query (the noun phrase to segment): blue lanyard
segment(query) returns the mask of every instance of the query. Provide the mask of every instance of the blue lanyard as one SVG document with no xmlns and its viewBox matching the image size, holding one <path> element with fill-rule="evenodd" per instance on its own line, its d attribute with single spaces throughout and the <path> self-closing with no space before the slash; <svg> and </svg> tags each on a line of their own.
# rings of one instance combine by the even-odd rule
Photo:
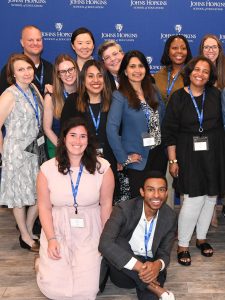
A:
<svg viewBox="0 0 225 300">
<path fill-rule="evenodd" d="M 140 104 L 141 102 L 141 107 L 145 115 L 145 116 L 147 123 L 148 132 L 150 132 L 150 118 L 151 114 L 149 105 L 145 102 L 141 101 Z"/>
<path fill-rule="evenodd" d="M 167 100 L 169 97 L 171 92 L 178 77 L 180 73 L 179 71 L 173 79 L 170 85 L 170 81 L 171 71 L 168 72 L 167 88 Z"/>
<path fill-rule="evenodd" d="M 15 85 L 17 88 L 24 96 L 27 101 L 33 109 L 35 113 L 35 116 L 38 123 L 38 128 L 40 128 L 40 126 L 39 111 L 38 102 L 36 96 L 36 95 L 33 90 L 32 88 L 31 90 L 33 97 L 35 105 L 35 108 L 31 101 L 29 97 L 16 82 Z"/>
<path fill-rule="evenodd" d="M 69 93 L 64 90 L 63 92 L 65 100 L 66 98 L 67 100 Z"/>
<path fill-rule="evenodd" d="M 154 218 L 152 218 L 148 232 L 147 230 L 147 221 L 145 221 L 145 233 L 144 237 L 145 249 L 145 253 L 146 253 L 145 257 L 147 260 L 147 254 L 148 250 L 147 249 L 150 238 L 150 237 L 152 233 L 154 222 Z"/>
<path fill-rule="evenodd" d="M 41 64 L 41 74 L 39 79 L 38 77 L 35 73 L 35 78 L 38 82 L 40 85 L 42 92 L 43 90 L 43 86 L 44 72 L 44 66 L 42 61 Z"/>
<path fill-rule="evenodd" d="M 78 191 L 78 189 L 81 177 L 83 170 L 83 166 L 84 165 L 80 164 L 80 167 L 76 182 L 76 183 L 75 187 L 74 185 L 71 174 L 71 170 L 69 170 L 69 174 L 70 178 L 72 191 L 74 200 L 74 205 L 73 205 L 75 209 L 75 214 L 79 213 L 78 212 L 77 207 L 78 209 L 78 204 L 76 200 L 77 195 Z"/>
<path fill-rule="evenodd" d="M 97 120 L 95 119 L 94 114 L 90 105 L 89 104 L 89 109 L 92 119 L 96 132 L 96 135 L 98 135 L 98 131 L 100 123 L 101 112 L 101 108 L 99 111 L 97 118 Z"/>
<path fill-rule="evenodd" d="M 205 88 L 203 91 L 203 95 L 202 106 L 201 113 L 199 110 L 197 104 L 190 88 L 190 86 L 188 86 L 188 90 L 191 97 L 192 101 L 197 113 L 200 126 L 199 128 L 199 132 L 203 132 L 203 126 L 202 128 L 203 120 L 203 110 L 205 99 Z"/>
</svg>

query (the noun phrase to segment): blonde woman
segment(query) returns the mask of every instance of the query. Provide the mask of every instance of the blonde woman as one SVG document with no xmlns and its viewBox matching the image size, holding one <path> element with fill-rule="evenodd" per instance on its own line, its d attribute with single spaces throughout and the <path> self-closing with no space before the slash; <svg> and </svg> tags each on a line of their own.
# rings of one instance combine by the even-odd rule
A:
<svg viewBox="0 0 225 300">
<path fill-rule="evenodd" d="M 47 144 L 49 158 L 55 157 L 55 145 L 56 147 L 60 129 L 60 124 L 59 120 L 61 116 L 62 109 L 67 98 L 69 94 L 74 93 L 77 87 L 78 67 L 76 63 L 71 56 L 65 54 L 61 54 L 56 58 L 53 73 L 53 91 L 51 94 L 49 91 L 45 94 L 44 103 L 44 116 L 43 125 L 46 136 L 48 137 Z"/>
</svg>

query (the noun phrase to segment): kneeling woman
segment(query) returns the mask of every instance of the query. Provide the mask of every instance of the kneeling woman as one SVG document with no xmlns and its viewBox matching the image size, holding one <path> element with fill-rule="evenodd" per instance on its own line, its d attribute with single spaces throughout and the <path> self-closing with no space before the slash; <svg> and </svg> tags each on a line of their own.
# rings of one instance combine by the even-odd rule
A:
<svg viewBox="0 0 225 300">
<path fill-rule="evenodd" d="M 40 253 L 40 258 L 37 276 L 38 285 L 43 294 L 52 299 L 96 299 L 96 295 L 98 291 L 101 258 L 98 248 L 99 238 L 105 223 L 111 213 L 114 184 L 113 175 L 108 163 L 105 159 L 98 157 L 85 121 L 79 117 L 71 119 L 65 123 L 60 136 L 57 148 L 56 157 L 43 164 L 37 180 L 39 214 L 42 226 Z"/>
</svg>

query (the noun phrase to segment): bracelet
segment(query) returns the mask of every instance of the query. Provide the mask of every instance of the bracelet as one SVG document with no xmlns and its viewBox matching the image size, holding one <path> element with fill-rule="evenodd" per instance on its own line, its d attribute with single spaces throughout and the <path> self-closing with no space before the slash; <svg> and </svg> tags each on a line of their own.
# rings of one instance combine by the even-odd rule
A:
<svg viewBox="0 0 225 300">
<path fill-rule="evenodd" d="M 49 237 L 48 242 L 51 240 L 57 240 L 57 238 L 55 236 L 50 238 Z"/>
<path fill-rule="evenodd" d="M 179 163 L 178 162 L 178 160 L 176 159 L 172 160 L 169 160 L 169 164 Z"/>
<path fill-rule="evenodd" d="M 124 167 L 125 167 L 129 164 L 131 163 L 131 158 L 128 156 L 127 160 L 121 165 Z"/>
</svg>

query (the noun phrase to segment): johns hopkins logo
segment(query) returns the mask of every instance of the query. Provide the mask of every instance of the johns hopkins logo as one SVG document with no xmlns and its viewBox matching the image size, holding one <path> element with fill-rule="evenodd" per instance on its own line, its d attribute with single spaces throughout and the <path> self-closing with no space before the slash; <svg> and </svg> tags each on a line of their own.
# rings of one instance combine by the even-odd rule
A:
<svg viewBox="0 0 225 300">
<path fill-rule="evenodd" d="M 153 0 L 130 0 L 130 7 L 134 9 L 143 10 L 162 10 L 167 6 L 167 2 L 170 2 L 166 0 L 157 1 Z"/>
<path fill-rule="evenodd" d="M 123 24 L 116 24 L 115 27 L 118 32 L 121 32 L 123 28 Z"/>
<path fill-rule="evenodd" d="M 76 9 L 104 9 L 107 5 L 107 0 L 68 0 L 70 6 Z"/>
<path fill-rule="evenodd" d="M 57 31 L 61 31 L 63 27 L 63 23 L 55 23 L 55 27 Z"/>
<path fill-rule="evenodd" d="M 184 27 L 180 24 L 176 24 L 175 26 L 174 24 L 174 28 L 175 32 L 167 33 L 161 33 L 160 35 L 160 39 L 163 39 L 165 41 L 171 36 L 181 34 L 181 32 L 183 28 Z M 182 31 L 182 35 L 186 37 L 188 41 L 188 42 L 192 42 L 197 38 L 197 34 L 195 33 L 183 33 Z"/>
<path fill-rule="evenodd" d="M 225 1 L 205 0 L 207 1 L 190 1 L 190 7 L 192 10 L 205 11 L 223 11 L 225 7 Z"/>
<path fill-rule="evenodd" d="M 54 31 L 46 31 L 42 32 L 42 35 L 44 40 L 53 41 L 70 41 L 72 34 L 71 32 L 66 32 L 62 31 L 63 27 L 63 23 L 59 22 L 56 22 L 54 25 Z"/>
<path fill-rule="evenodd" d="M 44 7 L 47 3 L 47 0 L 8 0 L 8 4 L 12 7 L 16 7 L 29 8 L 40 8 Z"/>
<path fill-rule="evenodd" d="M 151 72 L 151 74 L 153 74 L 159 71 L 161 67 L 159 66 L 161 65 L 156 65 L 152 64 L 153 60 L 154 60 L 152 56 L 146 56 L 147 61 Z"/>
<path fill-rule="evenodd" d="M 135 32 L 130 32 L 124 31 L 124 25 L 120 23 L 116 23 L 118 24 L 115 24 L 113 32 L 102 32 L 101 34 L 101 38 L 105 40 L 112 39 L 116 40 L 118 42 L 133 42 L 138 38 L 138 34 Z"/>
<path fill-rule="evenodd" d="M 147 56 L 146 58 L 149 65 L 150 65 L 153 60 L 154 59 L 150 56 Z"/>
<path fill-rule="evenodd" d="M 178 24 L 177 23 L 174 27 L 175 30 L 178 35 L 180 33 L 182 29 L 182 25 Z"/>
</svg>

